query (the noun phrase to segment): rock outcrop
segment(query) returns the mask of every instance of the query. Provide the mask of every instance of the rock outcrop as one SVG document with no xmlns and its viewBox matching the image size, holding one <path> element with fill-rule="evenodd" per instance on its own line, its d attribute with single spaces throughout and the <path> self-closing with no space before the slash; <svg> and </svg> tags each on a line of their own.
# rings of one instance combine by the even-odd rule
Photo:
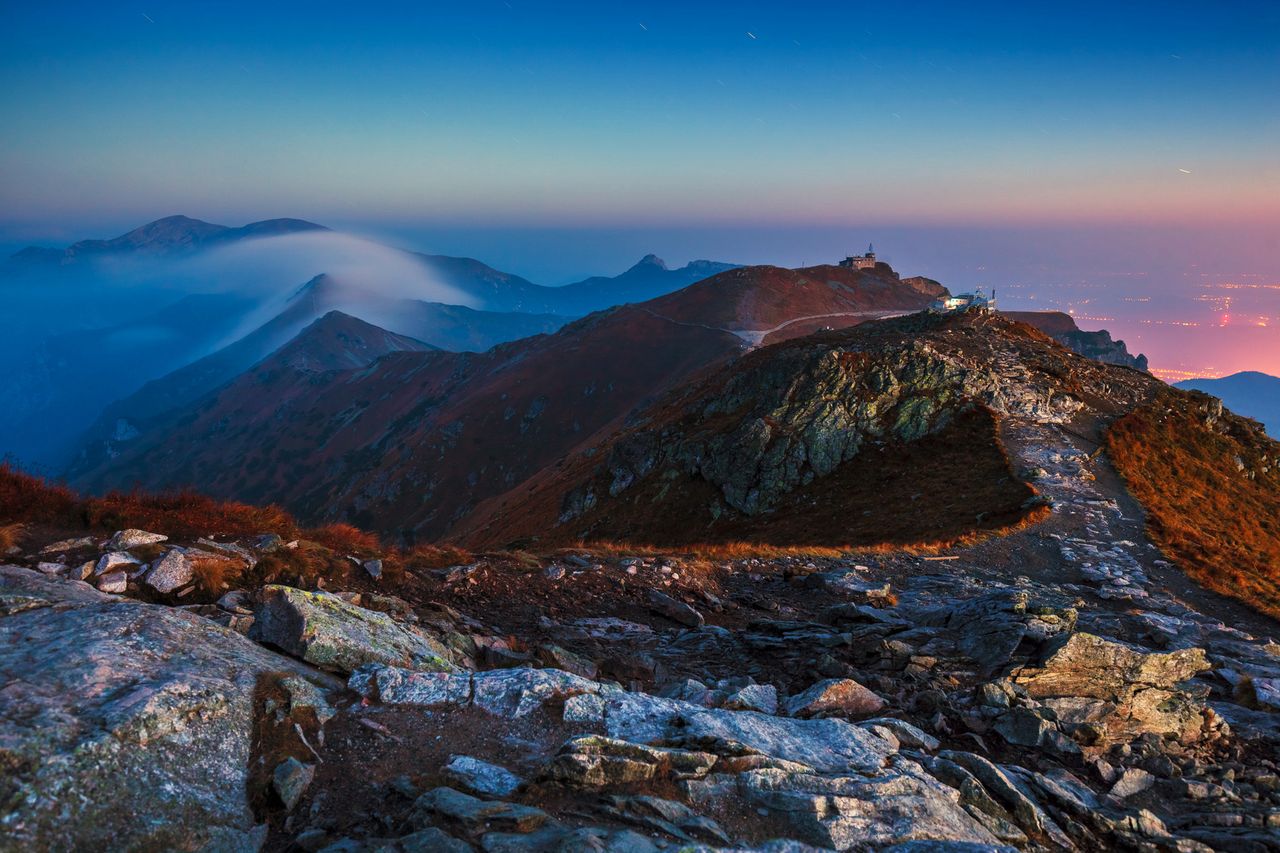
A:
<svg viewBox="0 0 1280 853">
<path fill-rule="evenodd" d="M 248 787 L 256 692 L 262 679 L 283 671 L 325 685 L 325 678 L 198 616 L 103 594 L 80 582 L 45 578 L 22 567 L 1 566 L 0 595 L 7 615 L 0 616 L 0 749 L 4 780 L 0 785 L 0 849 L 84 849 L 257 850 L 267 833 L 249 805 Z"/>
<path fill-rule="evenodd" d="M 393 663 L 417 670 L 448 671 L 455 669 L 448 649 L 426 633 L 398 623 L 387 615 L 352 605 L 332 594 L 275 585 L 261 589 L 250 637 L 322 668 L 346 674 L 369 662 Z"/>
</svg>

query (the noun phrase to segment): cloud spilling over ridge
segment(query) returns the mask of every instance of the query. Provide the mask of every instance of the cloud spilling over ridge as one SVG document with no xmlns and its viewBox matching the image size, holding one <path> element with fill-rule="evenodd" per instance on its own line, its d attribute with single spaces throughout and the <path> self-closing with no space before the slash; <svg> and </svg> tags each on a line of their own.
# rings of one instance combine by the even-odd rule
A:
<svg viewBox="0 0 1280 853">
<path fill-rule="evenodd" d="M 178 262 L 172 273 L 192 290 L 216 290 L 242 293 L 253 298 L 259 305 L 222 344 L 231 342 L 278 314 L 306 283 L 321 274 L 329 276 L 345 293 L 341 308 L 359 314 L 364 302 L 384 303 L 392 299 L 412 299 L 472 306 L 474 299 L 444 282 L 424 260 L 406 252 L 351 234 L 328 231 L 317 231 L 246 240 L 212 250 Z"/>
<path fill-rule="evenodd" d="M 290 291 L 320 274 L 328 274 L 347 286 L 385 296 L 470 305 L 469 297 L 440 280 L 426 263 L 411 254 L 350 234 L 327 231 L 316 231 L 242 241 L 201 254 L 183 263 L 179 275 L 216 284 L 219 288 L 240 290 L 250 294 L 263 293 L 265 289 L 283 285 Z"/>
</svg>

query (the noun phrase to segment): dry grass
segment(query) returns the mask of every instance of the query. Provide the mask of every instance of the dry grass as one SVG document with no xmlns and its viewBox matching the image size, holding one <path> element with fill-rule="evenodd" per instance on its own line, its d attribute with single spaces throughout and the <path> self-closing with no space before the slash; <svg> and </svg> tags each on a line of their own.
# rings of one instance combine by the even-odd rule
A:
<svg viewBox="0 0 1280 853">
<path fill-rule="evenodd" d="M 505 550 L 487 554 L 486 556 L 506 563 L 516 568 L 531 571 L 540 568 L 542 564 L 541 557 L 531 552 L 519 549 Z"/>
<path fill-rule="evenodd" d="M 607 540 L 580 541 L 576 547 L 556 550 L 555 554 L 589 553 L 603 557 L 631 557 L 669 555 L 686 556 L 694 559 L 711 560 L 729 560 L 755 558 L 764 559 L 775 559 L 787 557 L 804 558 L 841 558 L 851 549 L 819 546 L 781 546 L 752 542 L 701 543 L 670 548 L 662 548 L 628 542 Z"/>
<path fill-rule="evenodd" d="M 81 497 L 64 485 L 51 483 L 21 472 L 7 465 L 0 465 L 0 521 L 78 528 L 120 529 L 130 527 L 161 530 L 172 536 L 193 535 L 252 535 L 266 531 L 292 537 L 298 533 L 297 525 L 287 513 L 275 506 L 259 507 L 231 501 L 220 501 L 188 491 L 154 495 L 137 492 L 113 492 L 101 497 Z"/>
<path fill-rule="evenodd" d="M 211 595 L 220 595 L 242 576 L 246 568 L 244 563 L 237 559 L 217 557 L 219 558 L 195 558 L 191 560 L 193 571 L 200 588 Z"/>
<path fill-rule="evenodd" d="M 404 567 L 413 570 L 428 570 L 472 563 L 475 559 L 475 555 L 464 549 L 455 546 L 447 545 L 438 546 L 432 545 L 424 545 L 415 548 L 403 556 Z"/>
<path fill-rule="evenodd" d="M 1209 425 L 1205 414 L 1213 410 L 1208 396 L 1169 391 L 1154 402 L 1117 420 L 1107 432 L 1106 445 L 1110 459 L 1146 512 L 1148 532 L 1161 549 L 1199 584 L 1280 618 L 1280 444 L 1267 438 L 1257 424 L 1227 413 Z"/>
<path fill-rule="evenodd" d="M 335 523 L 306 531 L 306 538 L 333 550 L 349 554 L 367 554 L 376 553 L 382 550 L 382 545 L 377 536 L 345 523 Z"/>
<path fill-rule="evenodd" d="M 26 531 L 26 525 L 19 522 L 0 525 L 0 554 L 7 551 L 12 548 L 17 546 L 22 539 Z"/>
</svg>

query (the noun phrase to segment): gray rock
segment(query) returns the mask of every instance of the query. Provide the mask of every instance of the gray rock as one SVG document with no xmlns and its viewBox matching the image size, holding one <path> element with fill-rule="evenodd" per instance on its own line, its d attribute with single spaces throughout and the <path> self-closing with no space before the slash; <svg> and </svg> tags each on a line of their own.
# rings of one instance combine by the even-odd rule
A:
<svg viewBox="0 0 1280 853">
<path fill-rule="evenodd" d="M 772 685 L 753 684 L 741 688 L 729 694 L 725 699 L 722 705 L 725 709 L 757 711 L 766 714 L 776 714 L 778 709 L 777 689 Z"/>
<path fill-rule="evenodd" d="M 401 853 L 473 853 L 474 849 L 471 845 L 446 833 L 441 829 L 434 827 L 430 827 L 397 839 L 396 845 Z"/>
<path fill-rule="evenodd" d="M 646 593 L 646 601 L 652 610 L 680 624 L 697 629 L 705 624 L 705 619 L 696 609 L 656 589 L 648 589 Z"/>
<path fill-rule="evenodd" d="M 41 548 L 39 552 L 41 555 L 63 553 L 78 549 L 94 547 L 96 541 L 91 537 L 80 537 L 78 538 L 60 540 L 49 544 Z"/>
<path fill-rule="evenodd" d="M 53 605 L 0 617 L 0 684 L 4 685 L 0 730 L 5 769 L 4 796 L 0 809 L 6 848 L 44 850 L 191 849 L 255 850 L 265 841 L 246 798 L 255 695 L 260 679 L 273 673 L 299 671 L 298 665 L 198 616 L 138 602 L 106 597 L 79 582 L 52 580 L 26 569 L 0 566 L 0 595 L 21 594 Z"/>
<path fill-rule="evenodd" d="M 146 584 L 161 593 L 168 594 L 191 583 L 195 578 L 193 566 L 183 551 L 175 548 L 170 550 L 160 559 L 153 564 L 145 579 Z"/>
<path fill-rule="evenodd" d="M 958 792 L 929 777 L 907 761 L 896 771 L 873 777 L 830 777 L 771 770 L 750 771 L 739 778 L 744 799 L 784 817 L 799 839 L 838 850 L 866 850 L 906 841 L 947 841 L 994 845 L 998 840 L 961 806 Z"/>
<path fill-rule="evenodd" d="M 253 613 L 253 606 L 251 596 L 247 591 L 237 589 L 228 591 L 218 599 L 217 606 L 229 612 L 247 615 Z"/>
<path fill-rule="evenodd" d="M 137 567 L 143 565 L 142 561 L 125 552 L 113 551 L 105 554 L 99 559 L 94 569 L 94 574 L 100 576 L 109 572 L 126 571 L 132 571 Z"/>
<path fill-rule="evenodd" d="M 100 575 L 97 580 L 97 588 L 102 592 L 114 594 L 122 594 L 127 591 L 128 581 L 128 575 L 122 571 L 113 571 Z"/>
<path fill-rule="evenodd" d="M 938 749 L 940 745 L 939 740 L 910 723 L 896 718 L 886 717 L 880 717 L 863 721 L 857 724 L 863 727 L 879 726 L 889 730 L 899 741 L 901 745 L 909 748 L 920 749 L 932 752 Z"/>
<path fill-rule="evenodd" d="M 523 717 L 552 700 L 562 700 L 575 695 L 598 692 L 599 683 L 559 670 L 523 667 L 474 673 L 472 701 L 474 705 L 498 716 L 513 718 Z"/>
<path fill-rule="evenodd" d="M 531 832 L 544 824 L 549 816 L 538 808 L 491 800 L 482 800 L 447 787 L 439 787 L 420 796 L 415 802 L 411 822 L 416 828 L 425 828 L 440 820 L 459 827 L 471 834 L 482 834 L 490 831 L 501 832 Z"/>
<path fill-rule="evenodd" d="M 308 680 L 294 676 L 281 679 L 280 686 L 287 693 L 290 711 L 309 710 L 315 717 L 321 727 L 335 716 L 336 712 L 327 700 L 324 691 Z"/>
<path fill-rule="evenodd" d="M 420 671 L 452 671 L 456 670 L 444 645 L 423 632 L 402 624 L 384 614 L 355 606 L 334 595 L 323 592 L 309 592 L 285 586 L 272 585 L 262 588 L 250 638 L 269 644 L 317 666 L 340 673 L 350 673 L 366 663 L 378 662 Z"/>
<path fill-rule="evenodd" d="M 1022 784 L 1003 769 L 983 757 L 970 753 L 943 750 L 939 757 L 957 764 L 972 773 L 991 795 L 1003 805 L 1027 833 L 1033 837 L 1046 838 L 1063 848 L 1070 849 L 1074 847 L 1065 833 L 1029 794 Z"/>
<path fill-rule="evenodd" d="M 1109 793 L 1121 800 L 1150 789 L 1155 783 L 1155 777 L 1146 771 L 1139 768 L 1127 768 L 1122 772 L 1117 780 L 1112 786 Z"/>
<path fill-rule="evenodd" d="M 153 533 L 138 529 L 124 529 L 116 532 L 109 541 L 107 547 L 113 551 L 127 551 L 135 547 L 167 541 L 168 537 L 164 535 Z"/>
<path fill-rule="evenodd" d="M 374 559 L 363 562 L 362 566 L 365 571 L 372 579 L 376 581 L 382 579 L 383 569 L 383 561 L 380 559 Z"/>
<path fill-rule="evenodd" d="M 444 775 L 452 782 L 474 794 L 498 798 L 508 797 L 517 790 L 523 782 L 520 778 L 505 768 L 466 755 L 454 755 L 443 769 Z"/>
<path fill-rule="evenodd" d="M 813 574 L 806 577 L 806 585 L 840 597 L 846 598 L 857 603 L 884 606 L 892 601 L 891 585 L 887 582 L 876 582 L 864 580 L 857 571 L 850 569 Z"/>
<path fill-rule="evenodd" d="M 312 782 L 315 772 L 314 765 L 304 764 L 291 757 L 276 766 L 272 778 L 272 786 L 287 811 L 292 811 Z"/>
<path fill-rule="evenodd" d="M 556 756 L 543 771 L 543 778 L 577 788 L 598 788 L 644 782 L 656 779 L 692 779 L 704 777 L 717 762 L 716 756 L 703 752 L 649 746 L 606 737 L 590 735 L 571 739 L 563 745 Z"/>
<path fill-rule="evenodd" d="M 705 744 L 718 744 L 723 748 L 744 746 L 771 757 L 801 763 L 825 773 L 844 773 L 852 771 L 874 772 L 882 767 L 892 750 L 884 740 L 843 720 L 833 718 L 808 720 L 781 718 L 748 711 L 702 710 L 688 717 L 680 731 L 685 740 Z"/>
<path fill-rule="evenodd" d="M 1033 709 L 1022 707 L 1017 707 L 1004 714 L 994 722 L 993 728 L 1010 744 L 1032 747 L 1044 746 L 1056 731 L 1055 725 Z"/>
<path fill-rule="evenodd" d="M 553 644 L 547 644 L 539 647 L 537 651 L 537 659 L 546 666 L 570 672 L 588 679 L 595 679 L 598 674 L 598 667 L 593 661 Z"/>
<path fill-rule="evenodd" d="M 471 673 L 431 672 L 413 671 L 378 663 L 369 663 L 359 668 L 350 677 L 347 687 L 367 698 L 375 699 L 389 705 L 404 705 L 428 707 L 437 706 L 461 706 L 469 703 L 471 696 Z"/>
</svg>

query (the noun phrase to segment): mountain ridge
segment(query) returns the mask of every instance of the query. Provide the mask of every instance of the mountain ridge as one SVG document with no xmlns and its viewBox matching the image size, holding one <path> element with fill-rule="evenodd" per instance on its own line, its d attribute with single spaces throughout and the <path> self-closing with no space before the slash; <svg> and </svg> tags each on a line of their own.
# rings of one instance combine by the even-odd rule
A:
<svg viewBox="0 0 1280 853">
<path fill-rule="evenodd" d="M 862 322 L 866 310 L 917 311 L 931 303 L 937 289 L 908 284 L 875 272 L 824 268 L 817 273 L 756 267 L 755 288 L 735 269 L 664 299 L 596 312 L 551 334 L 503 344 L 483 353 L 394 354 L 359 373 L 336 378 L 321 391 L 257 413 L 261 427 L 242 420 L 226 428 L 231 413 L 252 409 L 253 386 L 233 383 L 199 402 L 174 434 L 128 452 L 106 468 L 81 477 L 79 483 L 98 490 L 126 480 L 159 489 L 197 482 L 215 494 L 282 502 L 303 516 L 358 522 L 407 539 L 436 537 L 449 529 L 479 501 L 509 490 L 597 433 L 618 428 L 631 413 L 672 387 L 750 347 L 733 325 L 739 318 L 770 327 L 794 315 L 795 307 L 858 308 L 832 320 L 846 326 Z M 271 465 L 297 473 L 284 493 L 252 471 L 238 471 L 227 459 L 278 453 Z M 271 422 L 290 423 L 294 434 L 264 442 L 262 429 Z M 707 313 L 707 293 L 734 305 L 721 314 Z M 805 298 L 794 305 L 786 297 L 802 292 Z M 727 320 L 727 329 L 701 321 Z M 733 276 L 733 284 L 724 287 L 720 276 Z"/>
</svg>

